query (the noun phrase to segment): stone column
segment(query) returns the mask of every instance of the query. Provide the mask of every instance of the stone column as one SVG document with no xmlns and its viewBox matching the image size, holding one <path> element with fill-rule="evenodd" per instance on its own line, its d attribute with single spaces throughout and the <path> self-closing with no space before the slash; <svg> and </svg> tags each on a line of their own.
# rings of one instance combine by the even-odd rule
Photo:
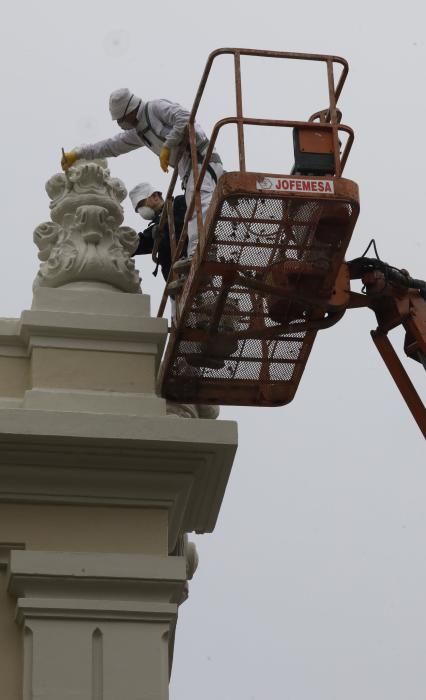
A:
<svg viewBox="0 0 426 700">
<path fill-rule="evenodd" d="M 80 162 L 66 174 L 57 174 L 46 184 L 51 203 L 51 221 L 37 227 L 34 235 L 42 264 L 35 280 L 33 305 L 17 319 L 0 319 L 0 678 L 4 700 L 140 700 L 167 699 L 178 607 L 187 597 L 187 582 L 196 568 L 196 556 L 185 533 L 213 531 L 236 450 L 236 432 L 234 423 L 200 418 L 196 407 L 170 406 L 156 394 L 156 376 L 167 333 L 167 321 L 150 317 L 149 298 L 140 291 L 140 280 L 131 255 L 138 240 L 133 230 L 123 226 L 121 202 L 127 194 L 123 184 L 111 177 L 104 162 Z"/>
</svg>

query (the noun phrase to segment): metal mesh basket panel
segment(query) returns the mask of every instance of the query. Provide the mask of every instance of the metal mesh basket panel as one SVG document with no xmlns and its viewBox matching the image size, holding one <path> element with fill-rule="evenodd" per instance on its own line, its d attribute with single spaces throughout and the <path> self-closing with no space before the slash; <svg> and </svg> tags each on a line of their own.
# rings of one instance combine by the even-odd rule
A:
<svg viewBox="0 0 426 700">
<path fill-rule="evenodd" d="M 276 198 L 254 195 L 227 197 L 221 202 L 211 226 L 202 260 L 185 300 L 182 319 L 168 358 L 163 388 L 164 396 L 177 400 L 190 394 L 191 401 L 228 404 L 251 403 L 270 405 L 287 403 L 293 397 L 315 338 L 315 332 L 299 328 L 310 319 L 310 309 L 288 300 L 281 301 L 277 306 L 276 299 L 244 286 L 245 279 L 271 282 L 271 271 L 284 264 L 287 276 L 293 285 L 308 284 L 311 294 L 319 293 L 332 285 L 350 237 L 351 227 L 343 224 L 349 222 L 353 213 L 351 203 L 338 201 L 341 226 L 330 241 L 317 235 L 322 218 L 332 215 L 332 202 L 319 199 Z M 276 338 L 259 338 L 264 331 L 269 332 L 283 322 L 287 324 L 287 330 Z M 213 320 L 219 304 L 222 308 L 215 327 Z M 231 269 L 235 278 L 229 282 L 227 271 Z M 224 298 L 223 290 L 227 279 L 227 292 Z M 210 268 L 211 264 L 215 265 L 214 274 Z M 275 319 L 273 308 L 279 317 Z"/>
</svg>

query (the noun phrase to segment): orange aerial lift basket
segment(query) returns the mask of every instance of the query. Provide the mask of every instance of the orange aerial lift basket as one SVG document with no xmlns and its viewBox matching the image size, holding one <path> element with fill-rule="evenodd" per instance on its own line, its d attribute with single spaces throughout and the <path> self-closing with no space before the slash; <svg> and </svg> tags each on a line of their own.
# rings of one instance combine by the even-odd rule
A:
<svg viewBox="0 0 426 700">
<path fill-rule="evenodd" d="M 221 49 L 210 55 L 196 98 L 189 123 L 189 141 L 196 184 L 193 200 L 187 212 L 186 223 L 196 210 L 200 240 L 185 285 L 176 300 L 177 320 L 171 331 L 159 378 L 161 394 L 169 400 L 181 402 L 241 405 L 278 406 L 291 402 L 297 389 L 318 330 L 332 326 L 343 314 L 347 298 L 341 299 L 342 282 L 336 283 L 359 211 L 358 187 L 355 183 L 341 177 L 353 140 L 353 129 L 340 123 L 341 115 L 336 106 L 348 71 L 346 60 L 333 56 L 235 49 Z M 328 83 L 329 107 L 313 114 L 306 122 L 244 117 L 240 65 L 240 55 L 304 61 L 323 61 Z M 197 165 L 194 123 L 199 105 L 214 59 L 224 53 L 233 54 L 236 92 L 236 115 L 215 123 L 204 163 Z M 245 126 L 293 128 L 294 166 L 290 173 L 251 172 L 246 169 L 244 130 Z M 237 124 L 239 168 L 220 177 L 204 222 L 201 214 L 200 187 L 220 129 L 227 124 Z M 184 246 L 185 225 L 177 251 L 171 234 L 172 253 L 177 260 Z M 169 191 L 166 211 L 171 212 L 171 198 L 176 178 L 175 172 Z M 166 300 L 164 295 L 159 314 L 164 312 Z M 340 74 L 335 80 L 336 66 Z"/>
</svg>

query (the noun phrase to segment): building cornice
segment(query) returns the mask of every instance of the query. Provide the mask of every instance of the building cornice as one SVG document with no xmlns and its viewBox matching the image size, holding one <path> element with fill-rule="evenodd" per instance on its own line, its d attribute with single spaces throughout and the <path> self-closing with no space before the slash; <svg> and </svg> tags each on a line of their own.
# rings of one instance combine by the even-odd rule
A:
<svg viewBox="0 0 426 700">
<path fill-rule="evenodd" d="M 166 418 L 73 413 L 0 408 L 0 502 L 15 502 L 142 507 L 167 509 L 169 522 L 169 548 L 173 550 L 179 535 L 188 532 L 204 533 L 212 531 L 216 522 L 235 454 L 237 442 L 236 426 L 234 422 L 199 419 L 183 420 L 172 417 Z"/>
</svg>

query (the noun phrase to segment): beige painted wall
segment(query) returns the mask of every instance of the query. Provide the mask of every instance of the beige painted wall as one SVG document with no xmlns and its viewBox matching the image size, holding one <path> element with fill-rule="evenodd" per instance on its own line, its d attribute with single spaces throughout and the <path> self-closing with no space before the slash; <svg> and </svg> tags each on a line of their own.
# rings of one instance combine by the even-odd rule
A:
<svg viewBox="0 0 426 700">
<path fill-rule="evenodd" d="M 0 680 L 0 697 L 4 700 L 14 700 L 22 697 L 22 673 L 21 664 L 22 654 L 21 650 L 22 642 L 22 633 L 20 629 L 16 624 L 14 619 L 16 602 L 6 591 L 6 576 L 4 571 L 0 571 Z"/>
<path fill-rule="evenodd" d="M 167 555 L 167 512 L 162 510 L 134 508 L 101 508 L 78 506 L 63 506 L 8 504 L 0 504 L 0 543 L 12 542 L 25 545 L 26 549 L 34 549 L 68 551 L 137 553 Z M 6 591 L 6 573 L 0 569 L 0 700 L 17 700 L 22 697 L 22 628 L 15 623 L 15 612 L 16 602 Z"/>
<path fill-rule="evenodd" d="M 168 552 L 167 545 L 168 530 L 167 511 L 153 509 L 70 506 L 10 504 L 0 504 L 0 542 L 15 542 L 24 544 L 27 549 L 40 549 L 66 551 L 87 551 L 154 554 L 166 556 Z"/>
<path fill-rule="evenodd" d="M 0 354 L 0 397 L 23 397 L 26 390 L 32 387 L 60 389 L 87 390 L 155 394 L 156 359 L 154 354 L 140 354 L 57 348 L 34 348 L 30 360 L 26 357 L 16 357 Z"/>
<path fill-rule="evenodd" d="M 167 555 L 168 524 L 166 511 L 154 509 L 118 508 L 16 504 L 0 504 L 0 543 L 12 542 L 24 545 L 27 549 L 135 553 Z M 6 573 L 0 569 L 0 700 L 17 700 L 22 697 L 22 670 L 20 666 L 22 657 L 22 629 L 14 622 L 16 602 L 6 591 Z"/>
<path fill-rule="evenodd" d="M 155 381 L 156 371 L 154 354 L 139 354 L 89 350 L 53 348 L 34 348 L 31 357 L 31 383 L 32 387 L 57 389 L 66 388 L 76 390 L 91 390 L 127 392 L 155 393 Z"/>
<path fill-rule="evenodd" d="M 24 393 L 29 387 L 29 360 L 25 357 L 18 357 L 4 356 L 0 355 L 0 397 L 22 397 Z"/>
</svg>

